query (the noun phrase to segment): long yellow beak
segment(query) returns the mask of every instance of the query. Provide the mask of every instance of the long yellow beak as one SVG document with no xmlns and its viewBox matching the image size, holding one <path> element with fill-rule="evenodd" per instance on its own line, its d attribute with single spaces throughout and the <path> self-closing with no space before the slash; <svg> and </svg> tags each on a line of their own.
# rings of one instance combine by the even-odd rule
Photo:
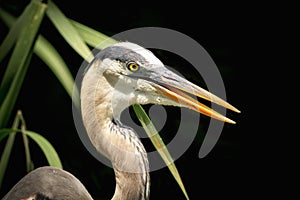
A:
<svg viewBox="0 0 300 200">
<path fill-rule="evenodd" d="M 217 112 L 193 98 L 183 92 L 189 93 L 217 104 L 240 114 L 239 110 L 222 99 L 200 87 L 192 83 L 172 72 L 168 70 L 163 75 L 153 78 L 155 84 L 154 85 L 159 92 L 163 95 L 172 100 L 186 107 L 213 118 L 229 123 L 235 124 L 235 121 L 228 118 Z"/>
</svg>

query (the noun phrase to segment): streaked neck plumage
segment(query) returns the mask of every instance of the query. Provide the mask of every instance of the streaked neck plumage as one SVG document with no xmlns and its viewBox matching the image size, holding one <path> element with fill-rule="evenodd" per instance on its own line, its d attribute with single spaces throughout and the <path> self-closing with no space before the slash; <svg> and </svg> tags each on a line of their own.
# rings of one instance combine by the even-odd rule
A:
<svg viewBox="0 0 300 200">
<path fill-rule="evenodd" d="M 112 199 L 114 200 L 125 199 L 148 199 L 150 183 L 148 158 L 145 150 L 140 140 L 134 130 L 121 124 L 116 118 L 115 120 L 112 104 L 113 94 L 114 88 L 103 74 L 99 74 L 99 70 L 97 68 L 101 61 L 94 63 L 85 74 L 81 90 L 81 106 L 83 121 L 88 134 L 91 141 L 97 150 L 111 161 L 115 172 L 116 180 L 116 186 L 115 193 Z"/>
</svg>

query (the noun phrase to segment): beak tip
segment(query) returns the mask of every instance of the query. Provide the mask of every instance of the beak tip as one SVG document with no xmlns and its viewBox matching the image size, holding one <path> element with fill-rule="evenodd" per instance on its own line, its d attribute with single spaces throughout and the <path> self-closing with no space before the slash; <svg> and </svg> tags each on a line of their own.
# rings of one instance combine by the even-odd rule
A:
<svg viewBox="0 0 300 200">
<path fill-rule="evenodd" d="M 225 122 L 232 124 L 236 124 L 236 122 L 227 118 Z"/>
<path fill-rule="evenodd" d="M 235 112 L 240 113 L 241 113 L 241 111 L 235 108 Z"/>
<path fill-rule="evenodd" d="M 227 108 L 237 113 L 241 113 L 241 111 L 240 110 L 236 108 L 231 105 L 228 107 Z"/>
</svg>

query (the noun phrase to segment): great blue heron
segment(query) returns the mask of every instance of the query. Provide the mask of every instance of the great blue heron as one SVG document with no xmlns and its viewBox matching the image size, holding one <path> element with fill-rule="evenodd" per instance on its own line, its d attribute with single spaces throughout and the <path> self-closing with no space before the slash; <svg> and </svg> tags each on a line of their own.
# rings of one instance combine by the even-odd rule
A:
<svg viewBox="0 0 300 200">
<path fill-rule="evenodd" d="M 116 184 L 115 193 L 112 199 L 117 200 L 126 199 L 130 200 L 137 199 L 149 199 L 149 194 L 150 182 L 148 161 L 146 151 L 137 135 L 132 128 L 124 125 L 120 122 L 120 115 L 123 110 L 130 105 L 135 104 L 156 104 L 178 106 L 186 107 L 222 121 L 230 123 L 236 123 L 187 95 L 189 93 L 208 100 L 236 112 L 240 112 L 235 108 L 223 100 L 172 72 L 165 67 L 162 62 L 149 51 L 135 44 L 128 42 L 121 42 L 106 48 L 100 52 L 86 70 L 82 83 L 81 92 L 81 110 L 84 124 L 87 132 L 92 143 L 98 151 L 110 160 L 114 169 L 116 180 Z M 53 167 L 42 167 L 33 171 L 20 180 L 2 200 L 23 199 L 54 199 L 58 200 L 79 199 L 93 199 L 83 185 L 74 176 L 67 172 Z"/>
</svg>

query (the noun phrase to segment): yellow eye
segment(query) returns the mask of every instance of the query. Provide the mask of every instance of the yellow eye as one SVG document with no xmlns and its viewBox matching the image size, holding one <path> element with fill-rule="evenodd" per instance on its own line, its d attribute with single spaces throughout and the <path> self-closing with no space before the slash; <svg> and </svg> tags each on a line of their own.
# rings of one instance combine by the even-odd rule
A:
<svg viewBox="0 0 300 200">
<path fill-rule="evenodd" d="M 128 64 L 127 62 L 127 67 L 130 71 L 135 72 L 139 70 L 139 65 L 137 63 L 133 62 L 129 62 Z"/>
</svg>

